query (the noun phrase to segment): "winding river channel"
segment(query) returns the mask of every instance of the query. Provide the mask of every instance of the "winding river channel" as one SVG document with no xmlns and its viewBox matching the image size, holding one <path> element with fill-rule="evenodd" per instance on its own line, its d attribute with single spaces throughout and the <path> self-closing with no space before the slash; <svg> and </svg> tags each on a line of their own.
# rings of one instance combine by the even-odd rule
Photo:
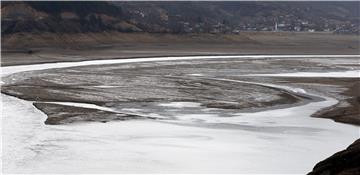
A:
<svg viewBox="0 0 360 175">
<path fill-rule="evenodd" d="M 2 110 L 2 160 L 3 172 L 10 173 L 299 173 L 303 174 L 310 171 L 315 164 L 321 160 L 346 147 L 355 140 L 359 138 L 359 127 L 335 122 L 331 120 L 309 117 L 320 109 L 336 104 L 336 99 L 307 92 L 303 89 L 273 84 L 257 83 L 262 86 L 276 88 L 299 95 L 312 97 L 318 99 L 309 102 L 285 108 L 248 113 L 239 113 L 233 117 L 216 117 L 206 114 L 182 114 L 175 117 L 179 120 L 170 121 L 152 120 L 139 120 L 117 121 L 105 123 L 86 123 L 62 125 L 45 125 L 46 115 L 34 107 L 32 102 L 1 94 Z M 264 56 L 196 56 L 100 60 L 76 62 L 52 63 L 2 67 L 2 77 L 19 72 L 93 65 L 130 63 L 155 61 L 178 60 L 237 58 L 295 58 L 349 57 L 345 55 L 329 56 L 295 55 Z M 181 108 L 189 108 L 199 105 L 195 103 L 184 102 L 178 103 L 159 104 L 166 107 Z M 62 105 L 69 105 L 108 111 L 115 110 L 91 104 L 79 104 L 62 102 Z M 199 120 L 201 124 L 210 127 L 202 127 L 185 124 Z M 347 77 L 359 75 L 359 71 L 348 72 Z M 341 74 L 329 72 L 330 77 L 341 77 Z M 227 79 L 218 79 L 218 81 L 236 81 Z M 321 77 L 326 77 L 326 73 L 321 73 Z M 250 82 L 238 81 L 240 83 L 256 83 Z M 273 74 L 260 76 L 278 76 Z M 297 76 L 293 74 L 280 76 Z M 298 76 L 305 75 L 299 72 Z M 316 72 L 312 76 L 317 77 Z"/>
</svg>

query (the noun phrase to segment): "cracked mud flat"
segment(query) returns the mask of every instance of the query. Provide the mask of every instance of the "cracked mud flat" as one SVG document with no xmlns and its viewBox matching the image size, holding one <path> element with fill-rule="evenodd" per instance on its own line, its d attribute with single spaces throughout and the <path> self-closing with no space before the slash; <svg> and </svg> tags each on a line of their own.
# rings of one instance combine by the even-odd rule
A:
<svg viewBox="0 0 360 175">
<path fill-rule="evenodd" d="M 84 173 L 139 172 L 182 172 L 186 173 L 207 172 L 258 173 L 304 173 L 309 171 L 316 162 L 341 149 L 358 138 L 358 127 L 336 123 L 326 119 L 309 118 L 312 114 L 322 108 L 331 106 L 337 103 L 336 99 L 347 99 L 340 95 L 356 78 L 344 84 L 338 83 L 336 79 L 326 83 L 316 84 L 304 77 L 300 81 L 282 77 L 253 76 L 248 74 L 262 74 L 304 72 L 341 72 L 359 69 L 356 62 L 359 58 L 317 58 L 304 61 L 304 58 L 250 58 L 239 58 L 166 61 L 88 66 L 25 72 L 9 75 L 3 78 L 2 92 L 14 96 L 36 102 L 35 106 L 48 115 L 40 114 L 30 103 L 11 97 L 2 95 L 6 116 L 4 120 L 5 128 L 13 125 L 15 120 L 36 134 L 5 138 L 7 145 L 3 152 L 15 152 L 13 156 L 5 154 L 5 171 L 10 172 L 80 172 Z M 10 147 L 25 140 L 31 140 L 23 147 Z M 11 112 L 13 108 L 20 108 L 19 103 L 23 104 L 21 111 Z M 50 124 L 59 124 L 74 123 L 65 125 L 43 125 L 44 121 Z M 22 112 L 27 113 L 23 118 L 19 118 Z M 14 156 L 21 152 L 25 157 Z M 9 133 L 24 132 L 16 130 Z M 74 164 L 82 165 L 75 168 Z"/>
</svg>

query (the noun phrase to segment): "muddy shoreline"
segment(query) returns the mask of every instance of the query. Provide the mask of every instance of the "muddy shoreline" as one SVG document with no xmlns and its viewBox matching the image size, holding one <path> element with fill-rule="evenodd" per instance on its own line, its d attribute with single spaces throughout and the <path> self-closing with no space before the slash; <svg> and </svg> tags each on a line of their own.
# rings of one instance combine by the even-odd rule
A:
<svg viewBox="0 0 360 175">
<path fill-rule="evenodd" d="M 70 61 L 79 61 L 118 58 L 124 59 L 129 58 L 164 56 L 205 55 L 278 55 L 286 54 L 319 55 L 323 54 L 348 55 L 359 54 L 359 35 L 336 35 L 329 33 L 309 33 L 273 32 L 257 32 L 259 33 L 246 32 L 236 35 L 218 34 L 220 35 L 206 34 L 179 35 L 147 34 L 136 33 L 130 34 L 118 33 L 113 33 L 83 34 L 81 36 L 74 34 L 57 35 L 55 34 L 28 34 L 26 40 L 21 34 L 2 37 L 2 58 L 1 65 L 5 66 Z"/>
<path fill-rule="evenodd" d="M 159 97 L 155 99 L 134 99 L 128 102 L 122 101 L 124 102 L 95 101 L 91 101 L 83 99 L 69 99 L 65 97 L 58 96 L 54 96 L 54 94 L 42 95 L 42 97 L 37 96 L 39 92 L 31 91 L 31 86 L 27 85 L 25 91 L 21 89 L 21 94 L 13 93 L 17 91 L 14 87 L 18 87 L 20 85 L 10 86 L 5 85 L 1 91 L 5 94 L 29 101 L 34 101 L 34 106 L 43 112 L 48 116 L 45 124 L 55 125 L 62 124 L 67 124 L 77 122 L 107 122 L 115 120 L 142 119 L 158 119 L 144 114 L 143 115 L 137 114 L 131 114 L 124 112 L 110 112 L 94 109 L 61 105 L 48 103 L 46 101 L 64 102 L 93 104 L 101 106 L 112 106 L 111 103 L 115 103 L 119 105 L 123 103 L 134 103 L 137 101 L 144 103 L 153 103 L 166 101 L 168 97 Z M 303 105 L 312 101 L 316 101 L 320 100 L 314 97 L 314 99 L 280 89 L 263 86 L 266 90 L 267 88 L 272 89 L 276 92 L 277 91 L 279 98 L 270 101 L 258 103 L 225 103 L 221 101 L 211 101 L 207 102 L 205 101 L 201 102 L 201 99 L 182 99 L 177 98 L 177 101 L 200 102 L 202 107 L 213 109 L 230 110 L 234 110 L 238 112 L 255 112 L 286 108 L 299 105 Z M 49 86 L 41 86 L 38 88 L 44 89 L 49 88 Z M 68 87 L 62 87 L 63 91 Z M 33 94 L 36 96 L 28 95 L 25 94 Z"/>
<path fill-rule="evenodd" d="M 321 110 L 311 116 L 314 117 L 328 118 L 338 122 L 346 123 L 360 126 L 360 80 L 355 80 L 355 83 L 351 86 L 345 91 L 342 94 L 348 97 L 348 98 L 342 100 L 337 104 L 328 108 Z"/>
<path fill-rule="evenodd" d="M 332 106 L 322 109 L 310 116 L 313 117 L 335 120 L 333 121 L 337 122 L 345 123 L 360 126 L 360 82 L 359 78 L 344 78 L 340 79 L 336 78 L 305 78 L 285 79 L 283 80 L 293 81 L 295 83 L 318 83 L 327 86 L 331 85 L 338 86 L 342 87 L 342 90 L 336 95 L 329 93 L 326 95 L 332 96 L 340 102 Z"/>
</svg>

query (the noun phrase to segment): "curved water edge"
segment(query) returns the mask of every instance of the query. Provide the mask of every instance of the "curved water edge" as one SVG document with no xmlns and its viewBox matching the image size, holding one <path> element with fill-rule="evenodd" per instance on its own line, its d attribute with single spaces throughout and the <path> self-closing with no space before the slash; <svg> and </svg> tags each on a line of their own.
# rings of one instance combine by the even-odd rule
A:
<svg viewBox="0 0 360 175">
<path fill-rule="evenodd" d="M 4 76 L 19 72 L 50 69 L 57 68 L 63 68 L 79 66 L 99 65 L 114 64 L 124 63 L 147 62 L 161 61 L 178 60 L 184 60 L 207 59 L 215 59 L 224 58 L 222 59 L 231 58 L 240 58 L 244 59 L 245 58 L 249 59 L 270 58 L 336 58 L 340 57 L 345 58 L 350 58 L 359 57 L 359 55 L 258 55 L 248 56 L 243 55 L 239 56 L 187 56 L 179 57 L 181 56 L 175 57 L 159 57 L 145 58 L 123 59 L 119 59 L 97 60 L 84 61 L 74 62 L 67 62 L 47 63 L 28 65 L 9 66 L 1 67 L 2 71 L 1 75 Z"/>
<path fill-rule="evenodd" d="M 294 107 L 253 113 L 242 113 L 235 117 L 217 119 L 210 116 L 178 116 L 183 119 L 190 118 L 200 119 L 208 118 L 208 122 L 217 123 L 238 124 L 243 130 L 216 130 L 209 128 L 183 126 L 151 121 L 133 121 L 102 123 L 87 123 L 72 125 L 53 126 L 43 125 L 47 116 L 34 107 L 32 103 L 2 94 L 2 104 L 3 116 L 2 120 L 3 132 L 3 164 L 4 172 L 19 173 L 29 172 L 40 173 L 64 173 L 69 172 L 76 173 L 147 172 L 184 172 L 215 172 L 272 173 L 304 173 L 310 170 L 315 163 L 352 143 L 358 136 L 358 127 L 337 123 L 325 119 L 309 118 L 310 115 L 320 109 L 338 103 L 335 99 L 324 97 L 325 100 Z M 4 67 L 3 76 L 18 72 L 54 68 L 60 68 L 101 64 L 111 64 L 137 62 L 135 58 L 130 60 L 110 60 L 88 61 L 69 63 L 54 63 L 35 65 Z M 172 57 L 154 58 L 151 61 L 164 61 Z M 301 90 L 290 89 L 289 90 L 298 93 L 309 94 Z M 260 56 L 246 56 L 246 58 L 255 58 Z M 194 59 L 194 57 L 184 57 L 184 59 Z M 139 63 L 146 59 L 138 59 Z M 277 161 L 270 161 L 275 157 Z M 235 56 L 232 58 L 244 58 Z M 74 167 L 77 163 L 80 167 Z M 210 57 L 200 57 L 206 59 Z M 224 58 L 220 56 L 215 58 Z"/>
<path fill-rule="evenodd" d="M 360 78 L 360 70 L 353 70 L 349 71 L 333 72 L 301 72 L 289 73 L 271 74 L 252 74 L 242 75 L 245 76 L 252 76 L 271 77 L 313 77 L 332 78 Z"/>
</svg>

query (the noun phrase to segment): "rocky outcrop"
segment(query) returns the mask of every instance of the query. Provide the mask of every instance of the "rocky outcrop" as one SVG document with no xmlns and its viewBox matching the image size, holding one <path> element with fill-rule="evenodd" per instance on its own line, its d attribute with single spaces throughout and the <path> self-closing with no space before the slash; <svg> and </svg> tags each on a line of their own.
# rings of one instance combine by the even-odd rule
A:
<svg viewBox="0 0 360 175">
<path fill-rule="evenodd" d="M 307 175 L 359 175 L 360 173 L 360 139 L 358 139 L 346 149 L 337 153 L 326 159 L 316 164 L 312 171 Z"/>
</svg>

